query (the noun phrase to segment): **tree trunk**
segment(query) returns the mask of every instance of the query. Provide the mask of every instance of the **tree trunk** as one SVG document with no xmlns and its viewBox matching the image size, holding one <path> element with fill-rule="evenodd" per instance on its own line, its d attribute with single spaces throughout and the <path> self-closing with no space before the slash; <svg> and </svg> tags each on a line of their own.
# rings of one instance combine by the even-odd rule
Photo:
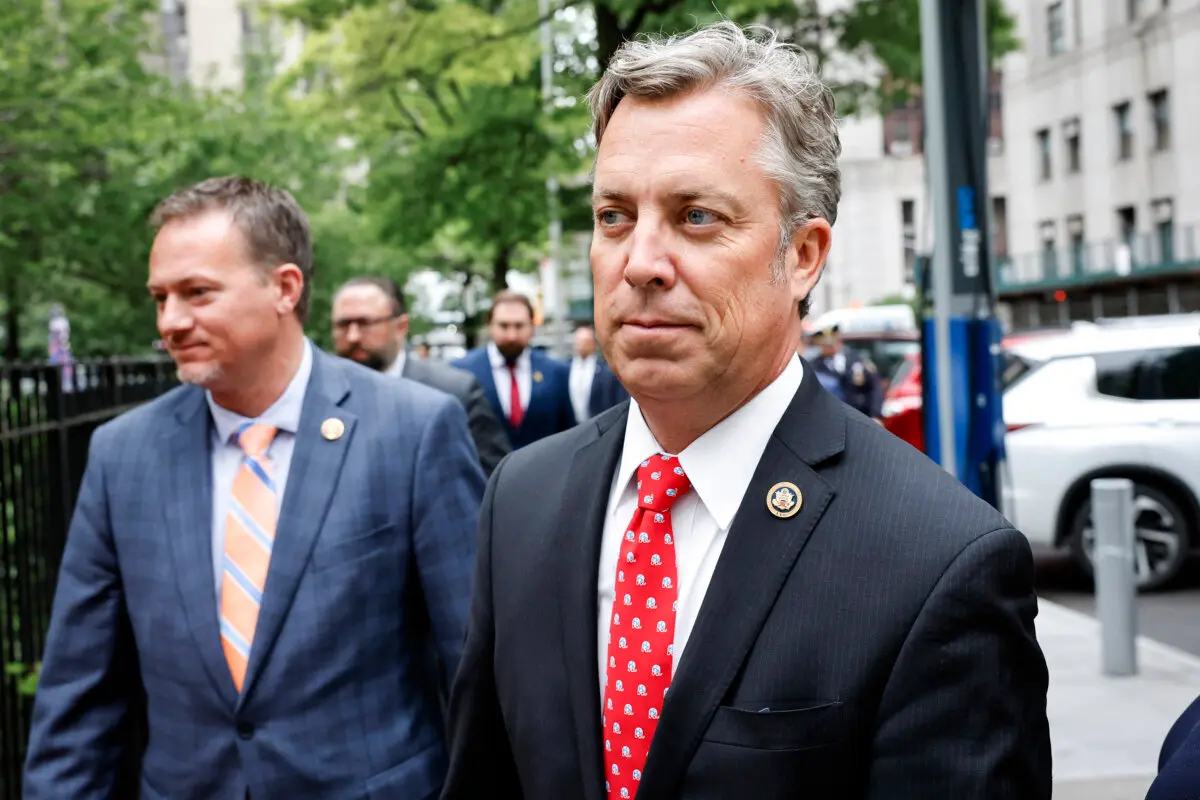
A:
<svg viewBox="0 0 1200 800">
<path fill-rule="evenodd" d="M 5 329 L 6 337 L 4 351 L 5 360 L 10 363 L 15 362 L 20 359 L 20 300 L 18 294 L 18 283 L 14 268 L 10 267 L 5 282 L 6 303 L 5 320 Z"/>
<path fill-rule="evenodd" d="M 601 74 L 606 69 L 613 55 L 625 38 L 617 12 L 603 3 L 598 2 L 594 3 L 594 12 L 597 29 L 597 57 Z"/>
<path fill-rule="evenodd" d="M 493 292 L 499 292 L 507 289 L 507 274 L 510 268 L 512 245 L 500 245 L 493 256 L 491 282 Z"/>
</svg>

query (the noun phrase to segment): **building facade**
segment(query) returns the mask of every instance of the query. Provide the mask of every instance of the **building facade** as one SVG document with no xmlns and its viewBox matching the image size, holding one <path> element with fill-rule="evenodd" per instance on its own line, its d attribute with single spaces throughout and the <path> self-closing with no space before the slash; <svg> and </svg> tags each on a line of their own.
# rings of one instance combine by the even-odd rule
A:
<svg viewBox="0 0 1200 800">
<path fill-rule="evenodd" d="M 1099 316 L 1123 316 L 1200 309 L 1200 182 L 1195 177 L 1200 167 L 1200 0 L 1008 0 L 1024 47 L 1006 58 L 1002 69 L 1005 112 L 1008 230 L 1013 258 L 1000 267 L 1000 285 L 1015 328 L 1039 327 Z"/>
<path fill-rule="evenodd" d="M 163 67 L 174 80 L 195 86 L 216 89 L 236 87 L 242 83 L 246 56 L 269 46 L 275 51 L 272 55 L 284 67 L 300 57 L 304 36 L 301 25 L 283 23 L 274 16 L 258 13 L 258 3 L 253 0 L 160 0 L 160 26 L 163 38 Z"/>
</svg>

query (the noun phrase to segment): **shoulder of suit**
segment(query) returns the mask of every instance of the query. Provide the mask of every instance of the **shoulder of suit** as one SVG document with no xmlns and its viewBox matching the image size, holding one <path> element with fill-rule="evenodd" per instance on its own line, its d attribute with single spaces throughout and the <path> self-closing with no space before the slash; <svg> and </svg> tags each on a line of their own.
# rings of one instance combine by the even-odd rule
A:
<svg viewBox="0 0 1200 800">
<path fill-rule="evenodd" d="M 157 440 L 168 431 L 181 411 L 187 411 L 193 404 L 205 402 L 203 389 L 192 385 L 180 385 L 159 396 L 101 424 L 93 433 L 92 444 L 103 446 L 112 441 L 125 443 L 139 442 L 145 439 Z"/>
<path fill-rule="evenodd" d="M 337 359 L 336 367 L 351 382 L 351 396 L 347 402 L 352 406 L 363 402 L 369 407 L 394 405 L 398 410 L 402 408 L 406 419 L 412 420 L 415 413 L 418 417 L 423 413 L 432 414 L 447 403 L 455 403 L 454 399 L 444 392 L 412 379 L 398 380 L 394 377 L 344 359 Z M 356 393 L 361 393 L 361 398 L 354 398 Z"/>
<path fill-rule="evenodd" d="M 536 369 L 545 371 L 558 373 L 569 376 L 570 372 L 570 363 L 557 360 L 545 352 L 534 350 L 531 354 L 531 364 Z"/>
<path fill-rule="evenodd" d="M 595 427 L 589 422 L 543 438 L 513 451 L 505 457 L 502 480 L 498 484 L 497 490 L 503 492 L 515 487 L 522 487 L 522 493 L 544 489 L 546 475 L 563 475 L 568 474 L 576 453 L 596 437 Z"/>
<path fill-rule="evenodd" d="M 432 382 L 463 391 L 468 391 L 477 380 L 473 374 L 463 367 L 456 367 L 448 363 L 427 360 L 423 361 L 416 360 L 409 362 L 412 373 L 412 378 L 419 380 L 427 379 Z"/>
<path fill-rule="evenodd" d="M 912 530 L 920 529 L 925 540 L 937 539 L 954 549 L 988 531 L 1011 526 L 1001 513 L 972 492 L 933 461 L 865 415 L 847 408 L 842 408 L 847 421 L 845 449 L 841 457 L 849 475 L 862 476 L 856 482 L 837 486 L 839 501 L 846 499 L 853 507 L 857 498 L 869 496 L 870 502 L 858 505 L 865 508 L 887 507 L 888 526 L 879 526 L 876 535 L 910 536 Z"/>
</svg>

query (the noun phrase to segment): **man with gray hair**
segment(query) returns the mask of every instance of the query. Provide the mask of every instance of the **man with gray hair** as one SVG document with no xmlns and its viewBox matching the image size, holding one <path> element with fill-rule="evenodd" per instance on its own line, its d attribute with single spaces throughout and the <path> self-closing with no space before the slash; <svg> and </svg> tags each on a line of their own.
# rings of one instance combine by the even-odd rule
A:
<svg viewBox="0 0 1200 800">
<path fill-rule="evenodd" d="M 1047 669 L 1036 639 L 1032 555 L 1023 534 L 930 461 L 827 393 L 797 353 L 803 308 L 825 265 L 840 192 L 838 134 L 831 94 L 797 50 L 724 21 L 683 37 L 626 43 L 590 94 L 596 137 L 593 261 L 597 336 L 632 401 L 510 456 L 493 475 L 484 501 L 468 639 L 451 698 L 451 764 L 443 799 L 515 795 L 530 800 L 869 798 L 1050 798 L 1051 766 L 1046 704 Z"/>
</svg>

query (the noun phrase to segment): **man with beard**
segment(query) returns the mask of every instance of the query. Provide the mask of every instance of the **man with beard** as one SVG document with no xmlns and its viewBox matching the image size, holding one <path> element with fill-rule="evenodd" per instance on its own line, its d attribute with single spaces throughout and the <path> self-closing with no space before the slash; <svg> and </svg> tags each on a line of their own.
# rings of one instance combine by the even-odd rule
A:
<svg viewBox="0 0 1200 800">
<path fill-rule="evenodd" d="M 484 388 L 486 395 L 503 422 L 513 449 L 518 449 L 546 437 L 573 427 L 576 423 L 569 390 L 569 367 L 530 347 L 533 334 L 533 305 L 525 295 L 511 291 L 501 291 L 494 296 L 487 320 L 489 340 L 485 346 L 474 349 L 453 364 L 472 373 Z"/>
<path fill-rule="evenodd" d="M 157 308 L 157 327 L 185 385 L 100 427 L 94 435 L 64 551 L 33 716 L 24 781 L 24 798 L 107 798 L 130 746 L 124 732 L 142 695 L 149 734 L 141 753 L 140 797 L 177 799 L 437 796 L 447 765 L 439 687 L 447 685 L 460 658 L 469 599 L 475 529 L 484 483 L 461 405 L 445 394 L 411 381 L 392 380 L 320 351 L 304 337 L 313 261 L 308 218 L 288 193 L 246 178 L 215 178 L 172 194 L 156 208 L 147 289 Z"/>
<path fill-rule="evenodd" d="M 436 362 L 411 357 L 405 347 L 409 323 L 403 295 L 395 281 L 387 277 L 365 276 L 352 279 L 339 288 L 334 297 L 332 311 L 334 344 L 337 353 L 390 376 L 411 379 L 452 395 L 462 404 L 467 413 L 471 431 L 484 473 L 489 476 L 499 462 L 510 450 L 508 439 L 489 403 L 479 382 L 469 372 Z"/>
</svg>

